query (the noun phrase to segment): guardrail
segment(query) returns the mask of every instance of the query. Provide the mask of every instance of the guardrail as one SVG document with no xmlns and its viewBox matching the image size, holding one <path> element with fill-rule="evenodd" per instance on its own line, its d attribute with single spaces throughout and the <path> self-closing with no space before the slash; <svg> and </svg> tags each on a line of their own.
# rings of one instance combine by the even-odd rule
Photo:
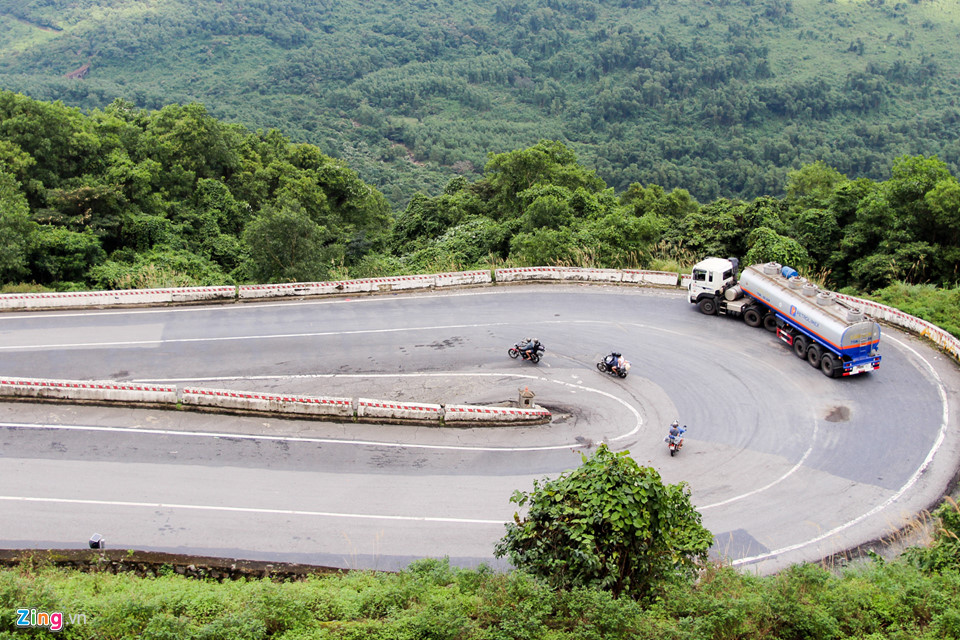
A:
<svg viewBox="0 0 960 640">
<path fill-rule="evenodd" d="M 44 400 L 73 400 L 81 402 L 115 402 L 119 403 L 132 402 L 151 404 L 176 404 L 178 400 L 176 387 L 156 385 L 105 381 L 86 381 L 16 378 L 0 378 L 0 397 L 11 397 Z"/>
<path fill-rule="evenodd" d="M 496 425 L 503 426 L 541 424 L 549 421 L 552 417 L 549 411 L 541 407 L 521 408 L 475 405 L 450 405 L 402 402 L 364 398 L 331 397 L 189 387 L 108 381 L 87 381 L 0 377 L 0 398 L 97 404 L 140 405 L 166 409 L 182 408 L 203 411 L 250 413 L 312 418 L 340 422 L 410 423 L 440 426 L 449 423 L 468 423 L 472 426 Z"/>
<path fill-rule="evenodd" d="M 386 419 L 393 421 L 399 420 L 404 421 L 431 422 L 438 423 L 443 419 L 443 406 L 439 404 L 428 404 L 388 401 L 363 398 L 358 398 L 356 414 L 358 418 L 372 418 L 381 420 Z"/>
<path fill-rule="evenodd" d="M 0 294 L 0 310 L 67 308 L 91 308 L 208 302 L 232 302 L 263 298 L 316 296 L 358 293 L 366 293 L 488 284 L 492 282 L 491 272 L 487 270 L 472 271 L 321 282 L 180 288 L 54 293 Z"/>
<path fill-rule="evenodd" d="M 548 267 L 530 267 L 513 269 L 483 270 L 334 281 L 206 287 L 55 293 L 0 294 L 0 310 L 38 310 L 56 308 L 100 308 L 208 302 L 233 302 L 275 298 L 357 294 L 491 284 L 495 282 L 513 282 L 531 280 L 581 281 L 624 283 L 643 285 L 676 286 L 680 274 L 671 272 L 653 271 Z"/>
<path fill-rule="evenodd" d="M 205 302 L 213 301 L 232 300 L 236 298 L 236 286 L 218 286 L 216 287 L 199 287 L 135 290 L 51 293 L 0 294 L 0 309 L 36 309 L 73 307 L 104 307 Z"/>
<path fill-rule="evenodd" d="M 525 267 L 521 268 L 496 269 L 494 276 L 497 283 L 505 282 L 532 281 L 542 280 L 555 281 L 579 281 L 625 283 L 665 286 L 677 286 L 680 276 L 677 272 L 633 270 L 603 269 L 566 267 Z"/>
<path fill-rule="evenodd" d="M 489 422 L 505 423 L 540 419 L 544 422 L 549 421 L 551 415 L 549 411 L 540 407 L 530 409 L 520 408 L 477 406 L 471 405 L 448 405 L 443 408 L 445 412 L 444 419 L 446 424 Z"/>
<path fill-rule="evenodd" d="M 275 394 L 245 391 L 191 388 L 185 388 L 179 393 L 183 406 L 203 410 L 218 410 L 218 409 L 313 416 L 328 418 L 353 418 L 352 398 L 308 396 L 285 394 Z"/>
<path fill-rule="evenodd" d="M 897 309 L 872 301 L 839 294 L 835 294 L 837 298 L 842 300 L 858 308 L 866 314 L 874 318 L 905 329 L 929 340 L 960 363 L 960 340 L 948 332 L 929 322 L 905 313 Z"/>
</svg>

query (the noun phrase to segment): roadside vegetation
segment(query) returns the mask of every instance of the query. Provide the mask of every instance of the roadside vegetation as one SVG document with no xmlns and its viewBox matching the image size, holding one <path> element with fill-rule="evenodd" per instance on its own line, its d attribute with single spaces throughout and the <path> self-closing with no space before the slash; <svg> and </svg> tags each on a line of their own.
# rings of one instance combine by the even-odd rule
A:
<svg viewBox="0 0 960 640">
<path fill-rule="evenodd" d="M 510 526 L 499 547 L 523 568 L 506 572 L 451 567 L 446 559 L 423 559 L 394 574 L 360 571 L 310 577 L 301 581 L 242 580 L 221 582 L 184 577 L 162 568 L 158 577 L 142 578 L 131 574 L 81 573 L 30 562 L 0 571 L 0 638 L 51 638 L 108 640 L 265 639 L 301 640 L 323 638 L 405 640 L 434 639 L 467 640 L 715 639 L 766 640 L 802 639 L 941 640 L 960 637 L 960 508 L 949 500 L 931 516 L 937 534 L 928 546 L 911 548 L 896 560 L 874 559 L 834 565 L 799 564 L 771 577 L 757 577 L 703 557 L 712 536 L 702 528 L 682 485 L 663 486 L 652 469 L 643 469 L 627 457 L 600 449 L 577 470 L 534 487 L 529 514 Z M 63 629 L 16 626 L 18 608 L 63 614 Z M 587 490 L 603 485 L 609 492 L 600 496 Z M 625 551 L 640 551 L 636 557 L 618 555 Z M 531 534 L 544 533 L 542 544 Z"/>
</svg>

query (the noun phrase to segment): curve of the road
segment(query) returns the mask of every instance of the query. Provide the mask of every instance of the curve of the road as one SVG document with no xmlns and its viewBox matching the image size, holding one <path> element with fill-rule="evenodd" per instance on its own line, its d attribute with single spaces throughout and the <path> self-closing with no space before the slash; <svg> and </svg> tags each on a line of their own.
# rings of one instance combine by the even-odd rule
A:
<svg viewBox="0 0 960 640">
<path fill-rule="evenodd" d="M 204 307 L 0 315 L 0 374 L 38 377 L 130 380 L 438 402 L 493 403 L 516 399 L 519 388 L 529 387 L 556 416 L 550 425 L 518 428 L 456 429 L 339 424 L 188 413 L 47 404 L 0 403 L 1 545 L 9 547 L 74 547 L 97 531 L 113 546 L 391 570 L 422 556 L 447 556 L 463 566 L 492 561 L 493 546 L 514 514 L 508 499 L 515 489 L 529 490 L 535 478 L 557 475 L 579 463 L 579 455 L 601 440 L 658 469 L 666 482 L 687 481 L 707 527 L 716 534 L 715 555 L 752 570 L 769 573 L 794 562 L 817 560 L 892 533 L 944 494 L 960 466 L 960 440 L 956 429 L 958 372 L 954 363 L 912 336 L 885 331 L 882 368 L 873 374 L 832 381 L 804 363 L 765 332 L 730 319 L 701 316 L 678 292 L 603 286 L 524 286 L 439 293 Z M 523 335 L 537 335 L 548 347 L 539 367 L 506 358 L 506 348 Z M 614 348 L 633 361 L 631 375 L 623 381 L 597 372 L 593 363 Z M 685 449 L 673 459 L 662 442 L 666 424 L 676 417 L 689 426 Z"/>
</svg>

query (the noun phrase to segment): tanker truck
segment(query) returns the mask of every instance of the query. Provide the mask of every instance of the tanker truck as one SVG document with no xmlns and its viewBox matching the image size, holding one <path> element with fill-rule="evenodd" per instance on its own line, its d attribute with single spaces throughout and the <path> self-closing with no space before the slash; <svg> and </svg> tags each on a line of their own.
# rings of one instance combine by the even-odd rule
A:
<svg viewBox="0 0 960 640">
<path fill-rule="evenodd" d="M 774 333 L 800 357 L 829 377 L 849 376 L 878 369 L 881 358 L 878 352 L 880 329 L 878 324 L 866 318 L 862 311 L 848 304 L 833 294 L 802 278 L 794 269 L 775 263 L 759 264 L 746 267 L 738 279 L 739 261 L 734 258 L 725 259 L 710 257 L 694 266 L 688 289 L 688 298 L 704 314 L 740 317 L 751 327 L 762 327 Z"/>
</svg>

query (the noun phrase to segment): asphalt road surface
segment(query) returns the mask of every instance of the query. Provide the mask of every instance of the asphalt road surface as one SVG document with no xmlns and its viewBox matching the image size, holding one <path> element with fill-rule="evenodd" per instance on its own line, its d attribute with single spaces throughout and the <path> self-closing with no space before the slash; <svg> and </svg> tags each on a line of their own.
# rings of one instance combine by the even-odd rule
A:
<svg viewBox="0 0 960 640">
<path fill-rule="evenodd" d="M 209 387 L 451 403 L 513 402 L 525 386 L 555 415 L 552 424 L 534 427 L 443 429 L 429 427 L 354 425 L 172 411 L 0 402 L 0 547 L 82 547 L 93 532 L 103 534 L 108 546 L 386 570 L 402 567 L 414 558 L 448 556 L 455 565 L 494 564 L 493 548 L 515 510 L 509 499 L 515 489 L 530 490 L 536 478 L 557 477 L 601 441 L 660 471 L 666 483 L 687 482 L 705 524 L 716 535 L 714 554 L 749 570 L 768 573 L 799 561 L 814 561 L 890 534 L 940 499 L 960 468 L 957 422 L 960 375 L 954 362 L 916 338 L 885 328 L 880 371 L 844 379 L 828 379 L 762 329 L 752 329 L 736 319 L 702 316 L 679 292 L 598 285 L 523 285 L 429 293 L 200 307 L 0 314 L 0 375 L 77 379 L 159 381 Z M 547 346 L 540 365 L 508 359 L 506 349 L 523 336 L 536 336 Z M 594 364 L 613 349 L 633 362 L 626 380 L 599 373 Z M 684 449 L 671 458 L 662 438 L 674 418 L 688 426 Z"/>
</svg>

